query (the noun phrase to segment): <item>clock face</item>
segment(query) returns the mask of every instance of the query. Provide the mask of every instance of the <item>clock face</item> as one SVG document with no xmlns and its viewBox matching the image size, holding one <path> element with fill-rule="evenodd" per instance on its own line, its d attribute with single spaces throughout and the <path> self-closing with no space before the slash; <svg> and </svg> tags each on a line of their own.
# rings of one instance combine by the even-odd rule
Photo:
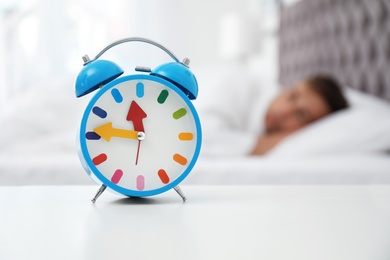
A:
<svg viewBox="0 0 390 260">
<path fill-rule="evenodd" d="M 172 84 L 162 79 L 148 75 L 132 75 L 119 78 L 111 82 L 98 91 L 89 103 L 83 115 L 79 134 L 81 158 L 87 171 L 96 182 L 103 184 L 115 191 L 130 196 L 149 196 L 163 192 L 176 186 L 187 176 L 193 167 L 198 157 L 201 143 L 201 129 L 199 119 L 195 109 L 192 104 L 182 91 Z"/>
</svg>

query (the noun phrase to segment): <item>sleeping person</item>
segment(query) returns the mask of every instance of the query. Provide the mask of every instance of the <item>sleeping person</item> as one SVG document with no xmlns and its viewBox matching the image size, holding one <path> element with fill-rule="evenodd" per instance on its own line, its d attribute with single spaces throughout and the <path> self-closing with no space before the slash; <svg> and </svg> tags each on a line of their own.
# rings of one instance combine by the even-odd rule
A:
<svg viewBox="0 0 390 260">
<path fill-rule="evenodd" d="M 257 139 L 257 141 L 251 153 L 253 155 L 262 155 L 266 153 L 274 147 L 287 136 L 311 123 L 324 117 L 332 113 L 348 107 L 348 103 L 338 83 L 333 78 L 326 76 L 313 76 L 302 81 L 289 88 L 285 89 L 275 97 L 267 109 L 264 120 L 264 124 L 265 128 L 263 133 Z"/>
<path fill-rule="evenodd" d="M 317 75 L 302 80 L 290 87 L 279 90 L 275 87 L 266 86 L 244 87 L 242 79 L 237 80 L 231 79 L 222 84 L 223 88 L 218 90 L 212 95 L 215 99 L 208 100 L 208 104 L 198 109 L 201 118 L 203 131 L 203 142 L 202 155 L 207 156 L 232 156 L 265 155 L 290 135 L 298 131 L 306 126 L 335 112 L 348 107 L 348 102 L 336 80 L 328 76 Z"/>
</svg>

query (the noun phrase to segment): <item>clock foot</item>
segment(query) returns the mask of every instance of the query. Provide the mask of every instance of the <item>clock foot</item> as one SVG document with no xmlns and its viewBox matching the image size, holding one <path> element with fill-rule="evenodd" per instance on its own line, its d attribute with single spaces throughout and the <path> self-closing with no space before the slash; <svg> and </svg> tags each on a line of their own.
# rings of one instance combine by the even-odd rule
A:
<svg viewBox="0 0 390 260">
<path fill-rule="evenodd" d="M 177 187 L 174 187 L 174 189 L 179 195 L 183 200 L 184 203 L 186 200 L 187 200 L 184 194 L 179 186 L 175 186 Z"/>
<path fill-rule="evenodd" d="M 91 201 L 94 203 L 95 203 L 98 198 L 105 190 L 107 186 L 103 185 L 101 185 L 101 186 L 94 197 Z"/>
</svg>

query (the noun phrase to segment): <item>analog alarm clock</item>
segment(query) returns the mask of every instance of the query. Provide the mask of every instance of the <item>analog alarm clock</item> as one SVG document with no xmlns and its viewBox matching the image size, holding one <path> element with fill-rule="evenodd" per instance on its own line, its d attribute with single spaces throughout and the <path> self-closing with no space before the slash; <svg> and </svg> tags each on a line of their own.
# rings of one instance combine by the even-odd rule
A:
<svg viewBox="0 0 390 260">
<path fill-rule="evenodd" d="M 84 66 L 76 79 L 75 92 L 76 96 L 80 97 L 95 91 L 82 116 L 80 127 L 78 132 L 79 156 L 85 170 L 100 187 L 93 199 L 94 203 L 106 188 L 116 193 L 131 197 L 142 197 L 160 194 L 173 188 L 185 202 L 186 198 L 178 185 L 188 176 L 196 162 L 200 152 L 202 136 L 200 120 L 191 100 L 196 99 L 198 92 L 198 85 L 195 77 L 188 67 L 190 61 L 186 58 L 181 62 L 168 50 L 160 44 L 145 38 L 127 38 L 111 44 L 104 49 L 91 61 L 87 55 L 83 56 Z M 135 67 L 136 73 L 129 75 L 123 75 L 123 70 L 112 61 L 99 59 L 101 55 L 111 48 L 119 44 L 134 41 L 142 42 L 153 45 L 165 51 L 175 61 L 163 64 L 153 69 L 146 67 Z"/>
</svg>

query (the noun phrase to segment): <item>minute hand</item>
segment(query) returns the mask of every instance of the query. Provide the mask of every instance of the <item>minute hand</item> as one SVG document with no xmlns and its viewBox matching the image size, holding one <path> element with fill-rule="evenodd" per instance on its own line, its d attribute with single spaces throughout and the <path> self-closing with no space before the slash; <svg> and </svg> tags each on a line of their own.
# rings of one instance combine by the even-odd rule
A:
<svg viewBox="0 0 390 260">
<path fill-rule="evenodd" d="M 113 128 L 112 123 L 113 122 L 109 122 L 109 123 L 104 124 L 95 128 L 94 127 L 94 132 L 100 136 L 102 138 L 108 142 L 109 142 L 112 137 L 115 137 L 133 139 L 138 140 L 137 134 L 139 133 L 138 131 L 122 129 L 117 128 Z"/>
<path fill-rule="evenodd" d="M 134 101 L 132 101 L 126 118 L 128 122 L 129 121 L 132 121 L 133 123 L 134 130 L 138 131 L 145 132 L 142 120 L 147 117 L 147 115 L 139 105 Z"/>
</svg>

